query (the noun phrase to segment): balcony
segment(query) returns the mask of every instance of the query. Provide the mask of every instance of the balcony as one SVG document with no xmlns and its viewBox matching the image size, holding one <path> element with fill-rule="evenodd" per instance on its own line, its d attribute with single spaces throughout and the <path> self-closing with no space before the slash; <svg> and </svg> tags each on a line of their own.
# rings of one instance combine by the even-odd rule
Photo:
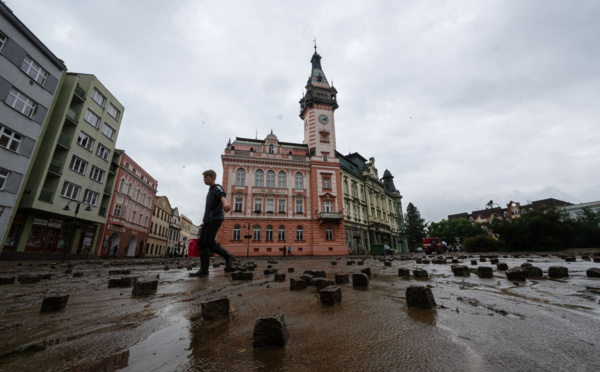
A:
<svg viewBox="0 0 600 372">
<path fill-rule="evenodd" d="M 78 124 L 78 116 L 76 112 L 70 109 L 67 111 L 66 118 L 68 119 L 67 122 L 68 123 L 76 125 Z"/>
<path fill-rule="evenodd" d="M 71 137 L 63 133 L 62 132 L 59 136 L 57 143 L 61 146 L 65 148 L 65 149 L 69 149 L 70 147 Z"/>
<path fill-rule="evenodd" d="M 108 186 L 107 185 L 104 189 L 104 194 L 110 196 L 112 193 L 112 188 Z"/>
<path fill-rule="evenodd" d="M 46 202 L 50 202 L 52 201 L 53 191 L 48 189 L 42 189 L 38 200 Z"/>
<path fill-rule="evenodd" d="M 62 174 L 62 163 L 53 159 L 47 171 L 58 176 L 61 176 Z"/>
<path fill-rule="evenodd" d="M 318 215 L 318 219 L 321 220 L 334 221 L 338 221 L 343 219 L 342 213 L 340 212 L 319 212 Z"/>
<path fill-rule="evenodd" d="M 114 165 L 114 164 L 115 163 L 111 164 L 109 171 L 109 173 L 114 175 L 116 174 L 118 169 L 118 165 Z"/>
<path fill-rule="evenodd" d="M 106 207 L 101 207 L 100 206 L 98 215 L 104 217 L 106 217 Z"/>
<path fill-rule="evenodd" d="M 85 101 L 86 91 L 82 88 L 78 84 L 75 89 L 75 96 L 83 102 Z"/>
</svg>

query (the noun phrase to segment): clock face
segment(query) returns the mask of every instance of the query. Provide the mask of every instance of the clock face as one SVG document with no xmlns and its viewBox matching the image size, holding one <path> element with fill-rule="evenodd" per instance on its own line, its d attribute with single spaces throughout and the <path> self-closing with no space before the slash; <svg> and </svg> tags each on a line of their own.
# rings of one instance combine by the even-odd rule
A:
<svg viewBox="0 0 600 372">
<path fill-rule="evenodd" d="M 320 115 L 319 117 L 319 121 L 323 124 L 327 124 L 329 119 L 328 120 L 328 116 L 324 115 Z"/>
</svg>

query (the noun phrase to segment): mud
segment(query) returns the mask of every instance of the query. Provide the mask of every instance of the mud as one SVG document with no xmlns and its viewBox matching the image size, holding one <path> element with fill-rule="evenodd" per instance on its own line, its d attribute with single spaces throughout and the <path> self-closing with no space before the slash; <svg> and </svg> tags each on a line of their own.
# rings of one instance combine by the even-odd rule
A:
<svg viewBox="0 0 600 372">
<path fill-rule="evenodd" d="M 488 262 L 469 263 L 479 259 L 479 255 L 458 260 L 472 271 L 469 277 L 455 277 L 451 268 L 452 256 L 443 264 L 416 264 L 418 256 L 395 257 L 389 267 L 377 258 L 366 257 L 363 267 L 344 263 L 358 258 L 278 258 L 250 259 L 257 264 L 253 281 L 233 281 L 222 267 L 212 268 L 209 277 L 190 277 L 186 266 L 199 264 L 196 259 L 87 261 L 75 263 L 74 271 L 85 273 L 81 278 L 65 273 L 66 266 L 55 263 L 21 262 L 0 262 L 0 277 L 53 274 L 36 284 L 0 284 L 0 371 L 196 371 L 316 371 L 327 370 L 366 371 L 442 371 L 455 370 L 468 371 L 545 370 L 600 371 L 600 359 L 597 354 L 600 337 L 600 278 L 587 278 L 586 270 L 600 264 L 583 260 L 578 252 L 576 262 L 566 262 L 556 255 L 544 256 L 536 255 L 502 258 L 510 269 L 527 262 L 543 269 L 545 277 L 511 282 L 504 273 Z M 323 307 L 315 286 L 290 292 L 290 278 L 299 278 L 305 270 L 324 270 L 328 279 L 334 279 L 335 275 L 360 273 L 365 268 L 371 268 L 372 275 L 367 288 L 353 288 L 351 283 L 341 283 L 342 304 Z M 257 317 L 278 312 L 284 313 L 290 340 L 285 348 L 253 348 L 253 328 Z M 145 297 L 132 297 L 132 288 L 109 288 L 109 270 L 132 270 L 127 276 L 143 279 L 160 277 L 157 293 Z M 409 284 L 431 287 L 437 306 L 434 310 L 408 309 L 404 293 Z M 207 322 L 201 318 L 201 302 L 220 298 L 227 295 L 232 305 L 232 319 Z M 43 298 L 70 294 L 66 309 L 51 313 L 40 313 Z M 548 267 L 557 265 L 568 267 L 570 277 L 553 280 L 547 277 Z M 274 282 L 274 275 L 262 274 L 269 264 L 283 273 L 292 266 L 295 272 L 287 275 L 285 282 Z M 481 279 L 473 272 L 480 265 L 494 267 L 493 278 Z M 414 280 L 412 269 L 426 269 L 431 278 Z M 398 277 L 398 268 L 410 268 L 411 278 Z"/>
</svg>

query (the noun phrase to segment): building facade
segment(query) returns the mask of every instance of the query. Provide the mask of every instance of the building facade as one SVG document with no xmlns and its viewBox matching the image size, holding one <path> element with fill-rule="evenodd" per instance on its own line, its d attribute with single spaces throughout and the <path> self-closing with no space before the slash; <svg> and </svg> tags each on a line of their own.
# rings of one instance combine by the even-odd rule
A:
<svg viewBox="0 0 600 372">
<path fill-rule="evenodd" d="M 590 202 L 571 205 L 558 207 L 568 213 L 571 219 L 576 219 L 582 217 L 584 214 L 584 209 L 587 208 L 593 212 L 600 213 L 600 201 L 593 201 L 595 202 Z"/>
<path fill-rule="evenodd" d="M 189 243 L 190 239 L 193 239 L 197 238 L 197 230 L 195 236 L 192 231 L 194 226 L 191 219 L 181 213 L 181 220 L 180 218 L 181 226 L 180 243 L 181 251 L 184 256 L 188 255 Z"/>
<path fill-rule="evenodd" d="M 148 239 L 149 246 L 146 255 L 149 257 L 164 257 L 166 250 L 168 241 L 169 225 L 171 210 L 170 202 L 166 196 L 156 196 L 153 211 Z"/>
<path fill-rule="evenodd" d="M 142 168 L 123 150 L 115 150 L 121 154 L 116 183 L 113 190 L 113 196 L 110 206 L 107 221 L 102 230 L 102 239 L 98 251 L 98 256 L 137 257 L 145 257 L 149 236 L 150 225 L 158 186 L 157 181 Z"/>
<path fill-rule="evenodd" d="M 389 170 L 385 170 L 383 178 L 379 178 L 374 157 L 368 161 L 357 152 L 346 156 L 338 154 L 341 163 L 342 189 L 344 204 L 344 219 L 346 240 L 350 254 L 367 254 L 371 252 L 371 247 L 375 245 L 388 246 L 397 252 L 408 252 L 408 246 L 404 228 L 401 195 L 394 185 L 393 178 Z"/>
<path fill-rule="evenodd" d="M 26 189 L 25 185 L 41 138 L 47 126 L 48 113 L 51 109 L 66 68 L 65 64 L 59 59 L 17 18 L 4 2 L 0 2 L 0 253 L 6 243 L 11 251 L 15 249 L 18 230 L 10 231 L 9 227 L 14 219 L 21 196 Z"/>
<path fill-rule="evenodd" d="M 169 222 L 169 227 L 167 243 L 167 249 L 166 254 L 169 258 L 181 254 L 181 245 L 180 241 L 181 237 L 181 221 L 179 212 L 177 206 L 171 210 Z"/>
<path fill-rule="evenodd" d="M 335 88 L 329 84 L 321 67 L 321 57 L 316 50 L 311 59 L 311 74 L 305 88 L 305 92 L 300 102 L 300 115 L 304 129 L 303 143 L 281 142 L 272 132 L 263 140 L 238 138 L 232 143 L 228 143 L 223 156 L 223 186 L 229 198 L 232 209 L 227 215 L 216 239 L 232 253 L 239 256 L 250 255 L 281 255 L 284 247 L 291 247 L 292 255 L 348 255 L 345 239 L 341 186 L 340 163 L 336 151 L 335 122 L 334 112 L 338 107 Z"/>
<path fill-rule="evenodd" d="M 115 145 L 121 125 L 124 107 L 93 74 L 67 73 L 63 80 L 36 157 L 18 210 L 9 233 L 14 237 L 12 246 L 5 245 L 5 249 L 21 252 L 62 252 L 66 249 L 70 253 L 93 254 L 101 239 L 101 227 L 106 221 L 116 177 L 119 155 L 115 156 Z"/>
</svg>

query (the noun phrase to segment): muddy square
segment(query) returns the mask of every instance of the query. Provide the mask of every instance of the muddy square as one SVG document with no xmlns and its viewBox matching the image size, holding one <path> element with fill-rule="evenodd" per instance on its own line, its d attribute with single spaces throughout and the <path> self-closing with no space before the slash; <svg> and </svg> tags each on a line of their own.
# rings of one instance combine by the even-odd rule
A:
<svg viewBox="0 0 600 372">
<path fill-rule="evenodd" d="M 600 269 L 599 257 L 585 252 L 566 253 L 493 255 L 487 254 L 428 256 L 412 254 L 388 256 L 238 258 L 237 265 L 248 274 L 225 272 L 222 258 L 215 258 L 208 277 L 189 276 L 199 268 L 199 260 L 192 258 L 176 259 L 98 260 L 70 262 L 0 262 L 0 310 L 0 371 L 329 371 L 548 371 L 600 371 L 600 278 L 594 276 Z M 288 336 L 287 344 L 282 347 L 254 347 L 254 330 L 258 318 L 278 313 L 284 318 Z M 341 291 L 341 302 L 331 305 L 322 303 L 318 281 L 308 279 L 306 288 L 290 288 L 307 275 L 316 274 L 332 281 L 348 274 L 349 281 L 335 284 Z M 406 294 L 410 285 L 428 288 L 436 302 L 431 310 L 409 306 Z M 222 298 L 229 299 L 229 314 L 225 319 L 207 320 L 201 305 Z M 367 286 L 354 287 L 352 276 L 370 268 Z M 54 303 L 43 301 L 52 297 L 59 297 Z"/>
</svg>

